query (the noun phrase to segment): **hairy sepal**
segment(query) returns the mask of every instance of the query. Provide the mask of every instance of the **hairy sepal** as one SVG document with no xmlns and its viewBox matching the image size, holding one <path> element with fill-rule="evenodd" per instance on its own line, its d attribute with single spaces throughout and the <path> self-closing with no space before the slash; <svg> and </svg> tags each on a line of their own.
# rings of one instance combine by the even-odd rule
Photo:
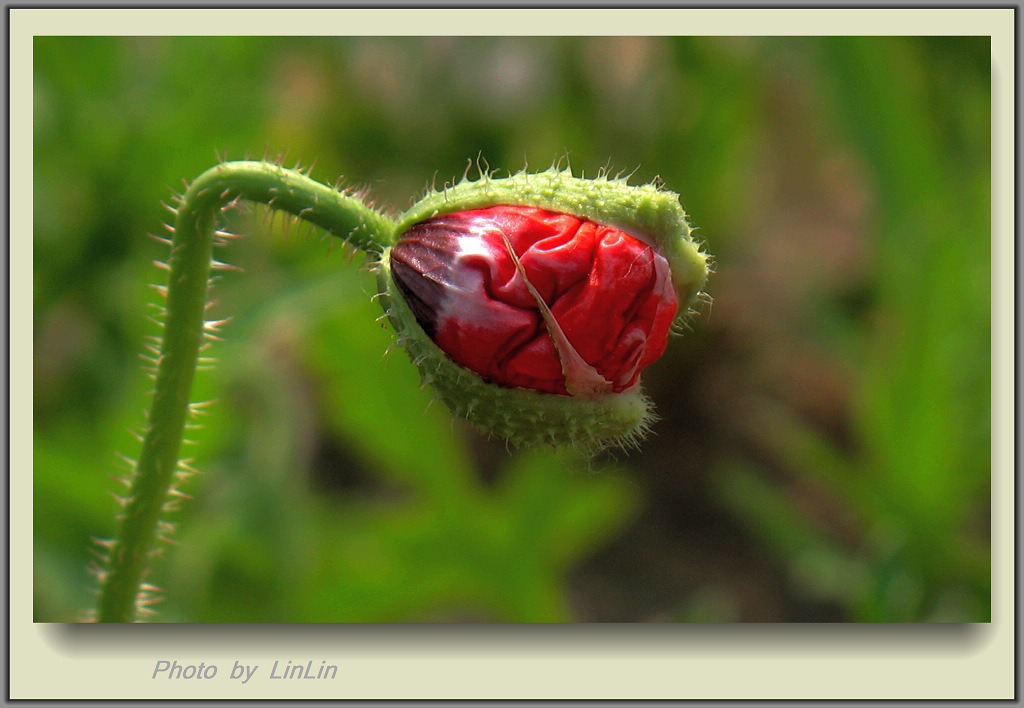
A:
<svg viewBox="0 0 1024 708">
<path fill-rule="evenodd" d="M 427 194 L 399 218 L 395 233 L 400 234 L 415 224 L 438 215 L 499 205 L 527 205 L 582 217 L 599 224 L 615 227 L 653 246 L 668 259 L 681 313 L 687 313 L 698 298 L 708 278 L 710 257 L 693 238 L 688 216 L 679 201 L 679 195 L 654 184 L 629 185 L 626 179 L 601 175 L 592 179 L 575 178 L 570 170 L 554 167 L 538 173 L 519 172 L 508 177 L 498 178 L 486 172 L 477 180 L 465 178 L 458 184 Z"/>
<path fill-rule="evenodd" d="M 382 304 L 402 346 L 419 369 L 424 382 L 428 382 L 452 413 L 467 420 L 484 434 L 505 439 L 511 446 L 571 446 L 586 452 L 595 452 L 605 448 L 635 446 L 646 434 L 653 419 L 650 401 L 637 386 L 624 392 L 584 398 L 502 386 L 488 382 L 473 372 L 454 362 L 433 343 L 398 290 L 390 269 L 390 249 L 386 249 L 376 267 Z"/>
</svg>

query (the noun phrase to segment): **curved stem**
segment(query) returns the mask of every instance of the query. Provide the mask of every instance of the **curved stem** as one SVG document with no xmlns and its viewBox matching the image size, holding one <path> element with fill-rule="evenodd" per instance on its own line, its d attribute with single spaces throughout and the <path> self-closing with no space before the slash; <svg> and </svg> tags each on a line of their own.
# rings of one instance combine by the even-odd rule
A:
<svg viewBox="0 0 1024 708">
<path fill-rule="evenodd" d="M 177 212 L 170 260 L 164 333 L 157 363 L 156 381 L 141 452 L 132 475 L 118 535 L 109 546 L 109 562 L 103 580 L 97 619 L 102 622 L 132 622 L 138 610 L 141 584 L 163 512 L 176 488 L 176 479 L 189 473 L 178 457 L 187 418 L 198 356 L 204 340 L 216 330 L 216 323 L 205 322 L 206 294 L 212 262 L 215 224 L 221 208 L 241 199 L 267 204 L 312 223 L 372 254 L 381 254 L 393 239 L 395 223 L 356 199 L 345 195 L 296 171 L 265 162 L 234 162 L 221 164 L 203 173 L 188 189 Z"/>
</svg>

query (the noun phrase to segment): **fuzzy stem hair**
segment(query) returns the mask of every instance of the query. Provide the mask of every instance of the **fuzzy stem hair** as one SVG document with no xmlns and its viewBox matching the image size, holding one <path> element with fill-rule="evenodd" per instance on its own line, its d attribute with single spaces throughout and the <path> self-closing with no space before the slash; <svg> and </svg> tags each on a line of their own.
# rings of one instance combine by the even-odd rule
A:
<svg viewBox="0 0 1024 708">
<path fill-rule="evenodd" d="M 96 618 L 102 622 L 132 622 L 144 607 L 147 591 L 143 581 L 155 541 L 162 532 L 161 517 L 175 493 L 177 476 L 190 469 L 178 459 L 190 405 L 193 381 L 204 339 L 211 338 L 217 324 L 204 319 L 217 222 L 221 209 L 240 200 L 259 202 L 307 221 L 377 257 L 393 242 L 396 224 L 361 201 L 315 181 L 300 172 L 267 162 L 244 161 L 222 163 L 201 174 L 189 187 L 176 211 L 166 293 L 164 331 L 156 361 L 155 387 L 140 455 L 130 477 L 118 534 L 109 545 Z"/>
</svg>

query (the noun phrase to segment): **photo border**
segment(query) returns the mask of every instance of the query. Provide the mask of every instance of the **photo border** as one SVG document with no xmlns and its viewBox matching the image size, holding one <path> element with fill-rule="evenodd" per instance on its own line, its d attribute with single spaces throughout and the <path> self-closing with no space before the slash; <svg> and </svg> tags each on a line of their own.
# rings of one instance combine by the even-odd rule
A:
<svg viewBox="0 0 1024 708">
<path fill-rule="evenodd" d="M 32 385 L 28 376 L 10 375 L 9 697 L 61 699 L 339 698 L 358 699 L 1008 699 L 1016 696 L 1015 373 L 1015 303 L 1016 13 L 1010 5 L 981 8 L 930 7 L 879 8 L 773 7 L 607 9 L 359 8 L 325 9 L 52 8 L 8 7 L 9 91 L 9 274 L 11 278 L 9 373 L 32 371 L 32 312 L 25 304 L 32 289 L 32 240 L 14 236 L 32 232 L 32 180 L 14 178 L 32 172 L 32 36 L 41 35 L 243 34 L 390 35 L 532 35 L 539 30 L 556 35 L 987 35 L 992 37 L 993 86 L 992 281 L 993 602 L 991 624 L 935 625 L 698 625 L 676 624 L 586 625 L 68 625 L 32 623 L 32 478 L 22 472 L 32 465 Z M 327 660 L 340 666 L 338 681 L 240 686 L 230 681 L 162 681 L 151 678 L 156 660 L 214 663 L 227 673 L 234 661 L 265 666 L 276 660 Z"/>
</svg>

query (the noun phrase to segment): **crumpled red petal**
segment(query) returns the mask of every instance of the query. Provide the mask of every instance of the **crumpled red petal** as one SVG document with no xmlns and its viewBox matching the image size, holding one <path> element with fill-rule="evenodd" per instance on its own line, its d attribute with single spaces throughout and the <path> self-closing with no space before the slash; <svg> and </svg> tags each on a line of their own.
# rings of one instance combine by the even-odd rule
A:
<svg viewBox="0 0 1024 708">
<path fill-rule="evenodd" d="M 567 394 L 566 369 L 536 300 L 523 278 L 524 274 L 579 357 L 609 383 L 610 389 L 618 393 L 635 385 L 643 369 L 662 355 L 678 307 L 667 260 L 650 246 L 618 229 L 568 215 L 531 207 L 504 205 L 438 216 L 411 227 L 391 250 L 391 265 L 395 280 L 424 330 L 450 358 L 488 380 L 501 385 Z M 521 273 L 508 250 L 509 244 L 519 259 Z"/>
</svg>

